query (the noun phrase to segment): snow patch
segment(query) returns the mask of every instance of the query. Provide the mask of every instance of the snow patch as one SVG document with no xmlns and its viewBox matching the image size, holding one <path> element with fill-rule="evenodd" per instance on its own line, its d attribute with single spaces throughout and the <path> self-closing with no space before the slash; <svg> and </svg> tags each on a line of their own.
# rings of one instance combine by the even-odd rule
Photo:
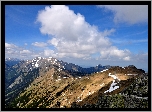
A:
<svg viewBox="0 0 152 112">
<path fill-rule="evenodd" d="M 85 77 L 88 79 L 89 79 L 89 77 Z"/>
<path fill-rule="evenodd" d="M 118 79 L 120 82 L 120 79 L 115 75 L 111 75 L 111 74 L 110 72 L 108 76 L 110 76 L 114 78 L 114 79 Z"/>
<path fill-rule="evenodd" d="M 110 87 L 109 90 L 108 90 L 103 93 L 111 92 L 119 88 L 119 86 L 115 86 L 117 83 L 116 84 L 114 79 L 113 82 Z"/>
<path fill-rule="evenodd" d="M 104 83 L 100 85 L 101 86 L 105 85 L 104 84 Z"/>
<path fill-rule="evenodd" d="M 109 69 L 105 69 L 101 72 L 107 71 Z"/>
<path fill-rule="evenodd" d="M 40 65 L 36 63 L 35 66 L 36 67 L 38 67 Z"/>
<path fill-rule="evenodd" d="M 75 102 L 79 102 L 83 100 L 79 99 Z"/>
<path fill-rule="evenodd" d="M 90 90 L 87 95 L 91 95 L 91 94 Z"/>
<path fill-rule="evenodd" d="M 17 105 L 18 107 L 20 103 L 18 103 Z"/>
<path fill-rule="evenodd" d="M 41 58 L 42 57 L 38 57 L 40 61 Z"/>
<path fill-rule="evenodd" d="M 137 74 L 126 74 L 129 75 L 139 75 Z"/>
<path fill-rule="evenodd" d="M 52 59 L 47 59 L 49 61 Z"/>
</svg>

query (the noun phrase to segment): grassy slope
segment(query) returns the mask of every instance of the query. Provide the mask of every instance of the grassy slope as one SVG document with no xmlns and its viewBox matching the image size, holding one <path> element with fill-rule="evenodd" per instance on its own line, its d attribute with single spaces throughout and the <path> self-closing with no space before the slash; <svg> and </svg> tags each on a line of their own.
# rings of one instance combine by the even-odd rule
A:
<svg viewBox="0 0 152 112">
<path fill-rule="evenodd" d="M 95 104 L 99 101 L 98 100 L 103 94 L 110 86 L 113 79 L 113 78 L 108 76 L 109 73 L 114 73 L 116 72 L 118 77 L 122 80 L 119 85 L 121 88 L 114 91 L 113 92 L 104 94 L 105 95 L 113 95 L 118 93 L 122 91 L 125 87 L 129 86 L 132 82 L 131 78 L 132 79 L 136 77 L 132 76 L 128 76 L 124 74 L 127 73 L 136 73 L 139 71 L 133 71 L 132 69 L 112 68 L 114 69 L 109 69 L 108 71 L 101 73 L 96 73 L 89 76 L 85 76 L 79 79 L 79 78 L 70 77 L 65 79 L 61 78 L 61 80 L 55 81 L 60 78 L 57 76 L 69 75 L 64 72 L 65 71 L 59 72 L 61 73 L 55 71 L 57 70 L 52 69 L 49 71 L 47 71 L 45 75 L 42 75 L 31 83 L 31 87 L 28 88 L 23 92 L 20 95 L 12 104 L 11 106 L 15 107 L 16 108 L 50 108 L 55 107 L 53 108 L 62 107 L 71 107 L 72 102 L 77 102 L 77 104 L 82 105 L 86 103 L 91 104 Z M 78 100 L 83 100 L 79 103 Z M 18 107 L 17 104 L 21 104 Z M 127 72 L 130 70 L 132 72 Z M 105 83 L 104 84 L 104 85 L 101 84 Z M 91 93 L 90 94 L 90 95 L 87 94 Z"/>
</svg>

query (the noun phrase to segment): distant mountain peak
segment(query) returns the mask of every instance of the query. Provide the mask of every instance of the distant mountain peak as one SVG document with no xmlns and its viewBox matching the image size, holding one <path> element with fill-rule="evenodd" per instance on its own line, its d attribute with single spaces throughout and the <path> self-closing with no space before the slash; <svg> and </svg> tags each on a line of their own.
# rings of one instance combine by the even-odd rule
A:
<svg viewBox="0 0 152 112">
<path fill-rule="evenodd" d="M 12 58 L 8 57 L 10 58 L 5 58 L 5 61 L 9 61 L 7 60 L 11 61 L 9 60 L 14 61 L 21 61 L 21 59 L 16 58 Z"/>
</svg>

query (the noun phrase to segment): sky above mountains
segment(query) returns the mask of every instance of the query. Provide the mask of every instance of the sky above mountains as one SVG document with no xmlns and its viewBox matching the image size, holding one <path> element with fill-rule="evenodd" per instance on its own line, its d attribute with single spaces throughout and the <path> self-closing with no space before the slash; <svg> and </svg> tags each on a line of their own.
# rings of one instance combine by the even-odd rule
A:
<svg viewBox="0 0 152 112">
<path fill-rule="evenodd" d="M 134 65 L 138 68 L 148 71 L 148 6 L 144 5 L 97 5 L 56 5 L 49 6 L 41 5 L 6 5 L 5 10 L 5 57 L 10 57 L 22 59 L 32 59 L 38 56 L 45 57 L 54 57 L 61 60 L 66 61 L 77 64 L 81 66 L 86 67 L 94 66 L 98 64 L 107 65 L 112 65 L 123 66 Z"/>
</svg>

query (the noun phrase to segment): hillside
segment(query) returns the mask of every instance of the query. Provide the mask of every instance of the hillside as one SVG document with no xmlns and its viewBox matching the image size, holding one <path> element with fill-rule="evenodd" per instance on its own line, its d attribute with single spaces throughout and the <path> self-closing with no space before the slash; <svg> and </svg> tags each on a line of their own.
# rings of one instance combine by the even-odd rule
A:
<svg viewBox="0 0 152 112">
<path fill-rule="evenodd" d="M 118 89 L 112 92 L 104 95 L 102 91 L 104 91 L 105 87 L 99 90 L 97 94 L 94 94 L 88 97 L 84 100 L 83 101 L 78 103 L 74 102 L 71 107 L 72 108 L 148 108 L 148 76 L 142 75 L 138 77 L 137 77 L 134 79 L 131 78 L 131 79 L 121 81 L 120 83 L 121 87 L 122 87 L 121 89 Z M 124 89 L 122 89 L 122 88 L 124 87 Z"/>
<path fill-rule="evenodd" d="M 14 81 L 18 76 L 15 70 L 7 64 L 5 62 L 5 89 L 8 88 L 9 85 L 13 82 L 14 82 Z"/>
<path fill-rule="evenodd" d="M 19 108 L 65 108 L 85 107 L 83 106 L 87 104 L 91 106 L 97 105 L 95 106 L 100 107 L 102 107 L 99 99 L 102 97 L 111 97 L 111 95 L 116 95 L 116 96 L 122 93 L 125 97 L 126 94 L 131 94 L 126 92 L 129 87 L 134 83 L 136 84 L 135 81 L 143 76 L 144 77 L 144 71 L 136 68 L 135 66 L 121 67 L 115 66 L 108 69 L 103 69 L 102 67 L 102 70 L 95 73 L 89 74 L 80 72 L 78 65 L 74 72 L 73 69 L 66 69 L 69 68 L 74 68 L 70 66 L 63 66 L 66 62 L 55 60 L 57 59 L 48 59 L 36 58 L 34 63 L 30 60 L 31 67 L 28 63 L 30 63 L 27 61 L 14 66 L 15 70 L 19 73 L 21 73 L 21 71 L 25 66 L 29 67 L 28 69 L 24 69 L 25 73 L 21 75 L 22 77 L 25 81 L 21 81 L 20 85 L 23 84 L 22 90 L 18 90 L 18 95 L 14 96 L 14 100 L 9 101 L 12 103 L 7 103 L 7 108 L 12 108 L 10 107 Z M 8 90 L 12 90 L 13 88 L 17 87 L 18 84 L 13 83 Z M 148 89 L 144 89 L 149 85 L 145 84 L 142 90 L 147 92 L 148 94 Z M 7 96 L 8 100 L 12 91 L 9 91 L 6 96 Z M 148 80 L 148 76 L 145 80 L 146 83 Z M 134 94 L 135 92 L 139 89 L 135 89 Z M 81 73 L 84 75 L 79 75 L 79 73 Z M 41 60 L 42 61 L 37 61 L 37 60 Z M 31 66 L 34 65 L 34 64 L 37 66 Z M 79 70 L 77 73 L 76 70 Z M 73 65 L 75 64 L 71 64 L 69 65 Z M 24 82 L 28 82 L 27 84 Z M 147 102 L 147 98 L 146 100 L 145 102 Z M 126 108 L 128 107 L 123 106 Z M 13 90 L 16 91 L 16 89 Z M 63 64 L 60 63 L 62 62 Z M 147 93 L 146 96 L 147 97 Z"/>
<path fill-rule="evenodd" d="M 41 76 L 45 76 L 47 73 L 53 69 L 57 73 L 56 76 L 56 78 L 60 74 L 64 77 L 74 77 L 83 76 L 87 74 L 93 73 L 104 69 L 109 68 L 109 66 L 100 66 L 88 68 L 83 68 L 77 65 L 71 63 L 63 62 L 61 59 L 60 61 L 52 57 L 47 58 L 37 57 L 31 60 L 25 60 L 19 61 L 19 63 L 12 66 L 7 65 L 5 69 L 5 80 L 6 78 L 5 84 L 6 88 L 5 89 L 5 101 L 6 105 L 9 105 L 10 101 L 11 102 L 25 89 L 37 78 Z M 15 60 L 8 59 L 7 62 L 11 62 Z M 11 75 L 12 80 L 7 80 Z M 92 72 L 87 72 L 90 70 Z M 8 68 L 7 66 L 9 66 L 9 70 Z"/>
</svg>

